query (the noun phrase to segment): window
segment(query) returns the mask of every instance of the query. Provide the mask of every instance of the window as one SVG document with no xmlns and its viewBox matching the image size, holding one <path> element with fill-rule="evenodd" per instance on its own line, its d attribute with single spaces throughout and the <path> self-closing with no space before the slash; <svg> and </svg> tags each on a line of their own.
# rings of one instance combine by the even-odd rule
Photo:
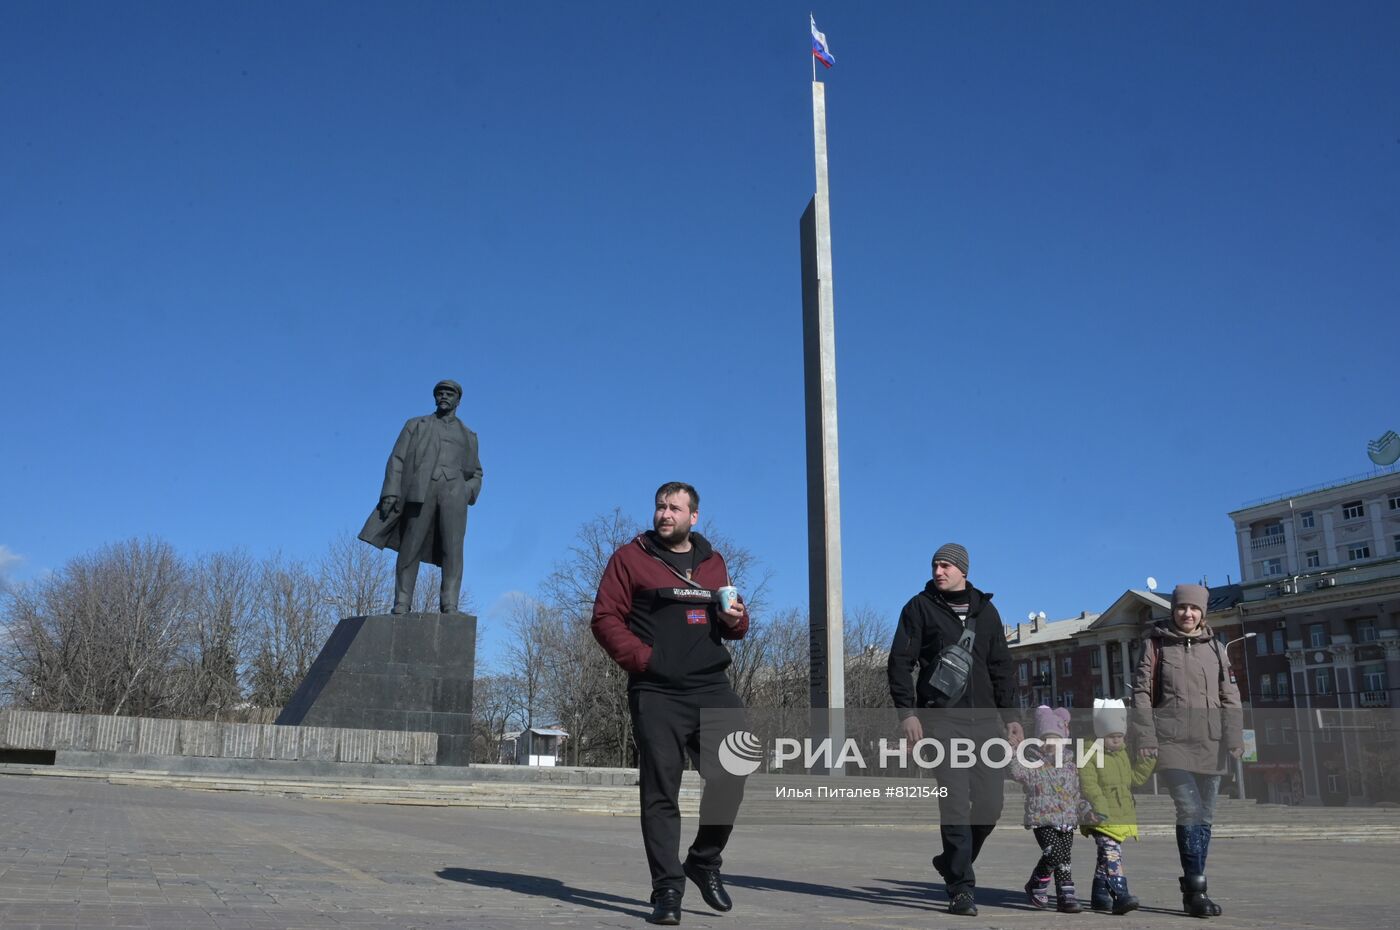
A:
<svg viewBox="0 0 1400 930">
<path fill-rule="evenodd" d="M 1343 504 L 1342 511 L 1344 520 L 1350 520 L 1359 519 L 1363 517 L 1365 513 L 1364 504 L 1362 500 L 1357 500 Z"/>
<path fill-rule="evenodd" d="M 1320 552 L 1317 550 L 1310 550 L 1305 553 L 1305 563 L 1307 568 L 1319 568 L 1321 564 L 1320 557 Z"/>
<path fill-rule="evenodd" d="M 1337 774 L 1330 774 L 1327 776 L 1328 792 L 1332 794 L 1342 794 L 1341 776 Z"/>
<path fill-rule="evenodd" d="M 1102 659 L 1101 650 L 1096 647 L 1090 652 L 1090 668 L 1097 670 L 1101 668 L 1102 664 Z"/>
<path fill-rule="evenodd" d="M 1400 494 L 1391 495 L 1388 500 L 1388 506 L 1391 511 L 1400 510 Z"/>
<path fill-rule="evenodd" d="M 1362 621 L 1357 624 L 1356 637 L 1358 643 L 1367 643 L 1376 641 L 1377 637 L 1377 632 L 1374 621 Z"/>
<path fill-rule="evenodd" d="M 1255 636 L 1256 652 L 1257 656 L 1267 656 L 1269 653 L 1269 638 L 1266 634 Z"/>
<path fill-rule="evenodd" d="M 1362 545 L 1354 545 L 1348 547 L 1348 561 L 1356 561 L 1369 559 L 1371 555 L 1368 543 Z"/>
<path fill-rule="evenodd" d="M 1051 672 L 1051 664 L 1049 659 L 1040 660 L 1040 675 L 1048 682 Z"/>
<path fill-rule="evenodd" d="M 1385 691 L 1387 682 L 1384 665 L 1364 666 L 1361 671 L 1362 691 Z"/>
<path fill-rule="evenodd" d="M 1287 744 L 1292 744 L 1295 740 L 1295 732 L 1291 720 L 1284 720 L 1281 725 L 1282 741 Z"/>
<path fill-rule="evenodd" d="M 1400 555 L 1400 534 L 1396 534 L 1393 538 L 1393 550 L 1395 554 Z"/>
<path fill-rule="evenodd" d="M 1264 576 L 1280 575 L 1283 574 L 1282 558 L 1272 558 L 1263 560 L 1260 564 L 1261 566 L 1260 574 Z"/>
<path fill-rule="evenodd" d="M 1274 654 L 1282 655 L 1286 652 L 1286 648 L 1284 635 L 1284 631 L 1280 629 L 1275 629 L 1272 635 L 1272 650 Z"/>
<path fill-rule="evenodd" d="M 1290 694 L 1289 677 L 1287 672 L 1280 672 L 1275 675 L 1276 681 L 1276 695 L 1279 700 L 1287 700 Z"/>
<path fill-rule="evenodd" d="M 1310 647 L 1324 647 L 1327 643 L 1326 631 L 1323 624 L 1313 624 L 1309 626 L 1309 641 Z"/>
<path fill-rule="evenodd" d="M 1029 709 L 1029 703 L 1030 699 L 1028 693 L 1022 692 L 1018 698 L 1019 707 L 1023 710 Z"/>
<path fill-rule="evenodd" d="M 1264 527 L 1264 537 L 1283 537 L 1283 527 L 1281 523 L 1275 523 Z"/>
<path fill-rule="evenodd" d="M 1073 691 L 1062 691 L 1060 697 L 1060 706 L 1068 708 L 1073 706 Z"/>
<path fill-rule="evenodd" d="M 1271 719 L 1266 721 L 1265 732 L 1265 741 L 1267 745 L 1277 745 L 1281 740 L 1279 722 Z"/>
<path fill-rule="evenodd" d="M 1268 674 L 1260 676 L 1258 696 L 1260 700 L 1271 701 L 1273 698 L 1272 676 Z"/>
<path fill-rule="evenodd" d="M 1070 676 L 1072 673 L 1072 659 L 1069 655 L 1062 658 L 1061 667 L 1061 674 L 1064 676 Z"/>
<path fill-rule="evenodd" d="M 1024 686 L 1024 685 L 1028 684 L 1029 674 L 1028 664 L 1023 662 L 1018 665 L 1018 679 L 1020 684 Z"/>
<path fill-rule="evenodd" d="M 1314 693 L 1319 696 L 1327 696 L 1332 694 L 1332 679 L 1331 670 L 1327 668 L 1317 668 L 1314 673 Z"/>
<path fill-rule="evenodd" d="M 1299 514 L 1300 526 L 1305 529 L 1309 529 L 1314 528 L 1315 524 L 1313 511 L 1304 511 Z"/>
</svg>

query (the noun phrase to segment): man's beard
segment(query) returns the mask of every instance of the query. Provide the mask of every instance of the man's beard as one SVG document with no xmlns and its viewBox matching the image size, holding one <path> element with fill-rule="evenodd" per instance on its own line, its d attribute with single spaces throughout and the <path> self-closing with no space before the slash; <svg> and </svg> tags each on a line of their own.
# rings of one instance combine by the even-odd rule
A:
<svg viewBox="0 0 1400 930">
<path fill-rule="evenodd" d="M 654 530 L 659 538 L 669 546 L 673 546 L 683 544 L 688 538 L 691 528 L 677 524 L 669 531 L 672 535 L 668 536 L 666 532 L 658 525 L 654 525 Z"/>
</svg>

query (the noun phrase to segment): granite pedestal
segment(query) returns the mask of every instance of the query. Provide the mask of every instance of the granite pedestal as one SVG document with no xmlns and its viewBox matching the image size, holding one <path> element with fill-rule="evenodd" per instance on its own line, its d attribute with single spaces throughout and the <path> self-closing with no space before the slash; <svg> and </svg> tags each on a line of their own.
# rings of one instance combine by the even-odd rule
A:
<svg viewBox="0 0 1400 930">
<path fill-rule="evenodd" d="M 439 733 L 437 760 L 438 765 L 466 765 L 470 762 L 471 712 L 477 618 L 468 614 L 415 613 L 404 615 L 378 615 L 341 619 L 303 681 L 276 720 L 276 724 Z"/>
</svg>

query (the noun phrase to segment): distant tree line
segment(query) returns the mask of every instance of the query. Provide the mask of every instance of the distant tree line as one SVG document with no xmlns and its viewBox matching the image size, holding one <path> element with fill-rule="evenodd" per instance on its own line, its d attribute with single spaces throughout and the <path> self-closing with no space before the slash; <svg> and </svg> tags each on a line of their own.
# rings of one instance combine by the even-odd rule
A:
<svg viewBox="0 0 1400 930">
<path fill-rule="evenodd" d="M 297 687 L 339 617 L 386 611 L 392 596 L 392 559 L 348 536 L 331 544 L 323 557 L 312 563 L 274 555 L 259 560 L 237 550 L 185 559 L 162 539 L 132 539 L 74 558 L 53 574 L 4 590 L 0 610 L 0 684 L 10 705 L 33 709 L 99 714 L 225 719 L 253 708 L 279 708 Z M 432 608 L 437 584 L 426 584 L 422 608 Z"/>
<path fill-rule="evenodd" d="M 331 543 L 321 558 L 309 562 L 276 555 L 258 559 L 238 550 L 184 558 L 162 539 L 127 540 L 75 558 L 52 574 L 0 591 L 0 694 L 9 706 L 49 711 L 220 720 L 270 720 L 299 685 L 339 617 L 386 613 L 393 598 L 393 553 L 382 553 L 346 534 Z M 627 706 L 626 677 L 594 641 L 589 624 L 596 587 L 612 552 L 639 533 L 640 524 L 616 510 L 585 522 L 534 595 L 517 595 L 506 610 L 504 647 L 491 665 L 478 663 L 473 700 L 473 760 L 494 763 L 502 734 L 532 726 L 557 725 L 567 730 L 566 763 L 614 767 L 636 764 Z M 734 582 L 744 594 L 752 616 L 749 636 L 732 644 L 731 683 L 752 707 L 808 709 L 808 629 L 805 611 L 768 609 L 768 574 L 753 552 L 718 533 L 705 534 L 725 556 Z M 846 616 L 847 707 L 882 707 L 889 704 L 884 665 L 891 624 L 867 609 Z M 436 610 L 437 579 L 420 579 L 418 610 Z"/>
</svg>

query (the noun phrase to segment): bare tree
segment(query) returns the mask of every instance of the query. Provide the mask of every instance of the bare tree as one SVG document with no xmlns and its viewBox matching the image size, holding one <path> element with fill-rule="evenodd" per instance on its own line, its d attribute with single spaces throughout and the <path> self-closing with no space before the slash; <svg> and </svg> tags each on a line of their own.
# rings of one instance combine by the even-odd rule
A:
<svg viewBox="0 0 1400 930">
<path fill-rule="evenodd" d="M 590 628 L 593 603 L 604 570 L 613 553 L 641 532 L 641 524 L 616 509 L 583 523 L 567 553 L 542 584 L 543 600 L 556 620 L 551 628 L 540 633 L 546 644 L 543 654 L 549 707 L 569 733 L 580 764 L 627 765 L 633 758 L 630 718 L 627 705 L 626 676 L 597 645 Z"/>
<path fill-rule="evenodd" d="M 473 683 L 472 706 L 472 743 L 471 758 L 477 762 L 495 763 L 499 760 L 501 740 L 504 734 L 516 720 L 521 701 L 517 684 L 510 676 L 499 674 L 476 676 Z"/>
<path fill-rule="evenodd" d="M 359 540 L 355 534 L 345 531 L 333 539 L 319 564 L 318 570 L 324 596 L 330 600 L 343 617 L 364 616 L 388 613 L 392 605 L 394 581 L 394 555 L 392 550 L 382 551 Z"/>
<path fill-rule="evenodd" d="M 283 705 L 304 677 L 328 635 L 331 625 L 331 618 L 319 579 L 300 562 L 285 562 L 278 556 L 263 562 L 260 574 L 256 604 L 256 628 L 258 641 L 249 666 L 249 700 L 256 705 L 270 707 Z"/>
<path fill-rule="evenodd" d="M 742 695 L 750 706 L 806 711 L 810 704 L 809 673 L 809 626 L 806 612 L 798 609 L 788 609 L 758 620 L 751 629 L 749 636 L 755 638 L 755 648 L 762 657 L 751 679 L 749 694 Z"/>
<path fill-rule="evenodd" d="M 559 647 L 558 638 L 552 634 L 557 623 L 554 611 L 540 601 L 516 593 L 510 604 L 508 626 L 510 637 L 505 652 L 505 671 L 514 681 L 518 694 L 522 728 L 536 726 L 538 715 L 555 702 L 547 702 L 545 693 L 548 653 Z"/>
<path fill-rule="evenodd" d="M 217 553 L 204 557 L 193 567 L 190 634 L 168 677 L 177 702 L 174 709 L 178 716 L 220 720 L 243 700 L 240 676 L 249 642 L 257 593 L 257 569 L 252 559 L 244 551 Z"/>
<path fill-rule="evenodd" d="M 890 706 L 887 667 L 888 653 L 893 634 L 893 626 L 889 619 L 866 604 L 845 614 L 843 626 L 845 658 L 845 702 L 847 708 L 878 708 Z"/>
<path fill-rule="evenodd" d="M 12 696 L 22 705 L 42 709 L 115 714 L 157 714 L 171 711 L 172 697 L 165 678 L 191 627 L 189 571 L 166 542 L 149 538 L 105 546 L 91 555 L 77 557 L 43 581 L 11 590 L 5 604 L 6 648 L 5 662 Z"/>
<path fill-rule="evenodd" d="M 624 515 L 620 507 L 610 512 L 596 516 L 581 526 L 566 556 L 556 564 L 542 586 L 544 600 L 570 620 L 589 619 L 597 590 L 607 563 L 615 551 L 642 531 L 643 527 L 639 522 Z"/>
</svg>

